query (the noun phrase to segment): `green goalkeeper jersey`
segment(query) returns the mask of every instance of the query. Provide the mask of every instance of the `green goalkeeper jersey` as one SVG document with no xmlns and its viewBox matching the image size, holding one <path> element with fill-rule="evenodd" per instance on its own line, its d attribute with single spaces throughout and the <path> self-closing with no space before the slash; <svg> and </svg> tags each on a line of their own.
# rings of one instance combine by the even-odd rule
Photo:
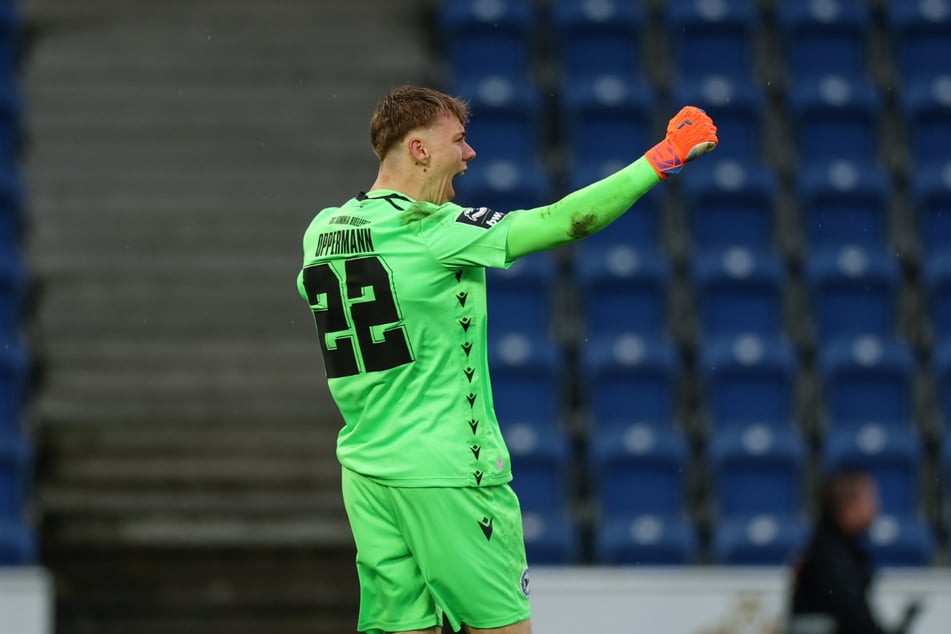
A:
<svg viewBox="0 0 951 634">
<path fill-rule="evenodd" d="M 396 486 L 487 486 L 511 481 L 510 459 L 494 412 L 487 357 L 485 267 L 507 267 L 506 238 L 512 215 L 484 208 L 467 208 L 451 203 L 440 205 L 416 201 L 394 191 L 374 191 L 320 212 L 303 235 L 303 267 L 298 279 L 298 289 L 313 311 L 330 391 L 345 421 L 336 442 L 339 463 L 353 471 Z"/>
</svg>

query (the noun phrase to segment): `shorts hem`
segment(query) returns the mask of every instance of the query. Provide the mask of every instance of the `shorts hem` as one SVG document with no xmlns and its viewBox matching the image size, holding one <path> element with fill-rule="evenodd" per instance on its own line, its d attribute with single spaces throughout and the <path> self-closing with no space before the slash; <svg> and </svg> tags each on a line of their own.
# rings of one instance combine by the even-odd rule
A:
<svg viewBox="0 0 951 634">
<path fill-rule="evenodd" d="M 480 629 L 490 629 L 503 627 L 521 622 L 530 618 L 531 614 L 531 610 L 527 609 L 495 620 L 476 622 L 471 621 L 464 618 L 459 619 L 461 622 L 468 626 Z"/>
<path fill-rule="evenodd" d="M 440 620 L 437 618 L 433 620 L 428 620 L 424 623 L 420 622 L 402 623 L 394 625 L 389 623 L 385 625 L 379 622 L 374 622 L 369 625 L 362 623 L 357 623 L 357 632 L 363 633 L 376 631 L 387 632 L 397 632 L 419 630 L 424 630 L 441 624 Z"/>
</svg>

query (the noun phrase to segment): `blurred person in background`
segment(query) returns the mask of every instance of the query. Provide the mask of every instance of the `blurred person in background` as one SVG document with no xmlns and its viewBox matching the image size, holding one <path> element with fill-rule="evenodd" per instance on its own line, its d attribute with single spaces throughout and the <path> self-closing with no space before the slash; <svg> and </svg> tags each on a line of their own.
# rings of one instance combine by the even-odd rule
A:
<svg viewBox="0 0 951 634">
<path fill-rule="evenodd" d="M 901 625 L 891 628 L 883 626 L 876 618 L 869 603 L 868 592 L 873 579 L 873 571 L 868 553 L 862 540 L 880 512 L 877 484 L 869 474 L 854 470 L 842 470 L 831 473 L 822 483 L 819 495 L 819 517 L 810 540 L 794 571 L 790 615 L 789 634 L 905 634 L 920 607 L 917 601 L 907 605 Z"/>
<path fill-rule="evenodd" d="M 603 229 L 660 181 L 717 144 L 716 129 L 704 111 L 686 106 L 670 122 L 665 139 L 623 169 L 554 203 L 533 209 L 512 211 L 455 205 L 453 182 L 477 155 L 466 138 L 467 104 L 457 99 L 425 87 L 403 86 L 383 96 L 370 120 L 371 143 L 381 165 L 370 191 L 319 212 L 303 236 L 303 263 L 297 289 L 314 314 L 329 388 L 345 422 L 337 442 L 345 507 L 356 545 L 360 595 L 359 632 L 437 632 L 444 616 L 454 630 L 524 634 L 530 633 L 529 584 L 519 502 L 508 484 L 512 477 L 509 456 L 493 409 L 487 358 L 485 267 L 505 268 L 524 255 L 557 247 Z"/>
</svg>

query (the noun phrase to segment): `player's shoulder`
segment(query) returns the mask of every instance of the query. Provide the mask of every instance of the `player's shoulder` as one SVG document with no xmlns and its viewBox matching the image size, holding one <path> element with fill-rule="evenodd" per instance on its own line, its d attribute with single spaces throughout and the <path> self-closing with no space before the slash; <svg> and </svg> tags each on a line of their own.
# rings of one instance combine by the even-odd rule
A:
<svg viewBox="0 0 951 634">
<path fill-rule="evenodd" d="M 427 219 L 434 225 L 439 225 L 445 227 L 457 227 L 489 229 L 494 226 L 506 216 L 505 212 L 486 207 L 463 206 L 453 202 L 448 202 L 438 206 L 432 205 L 427 214 Z"/>
</svg>

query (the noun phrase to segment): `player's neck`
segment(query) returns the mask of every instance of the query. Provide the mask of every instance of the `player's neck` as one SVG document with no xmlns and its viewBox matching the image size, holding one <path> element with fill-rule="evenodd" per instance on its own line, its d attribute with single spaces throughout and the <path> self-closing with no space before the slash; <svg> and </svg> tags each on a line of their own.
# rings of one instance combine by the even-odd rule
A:
<svg viewBox="0 0 951 634">
<path fill-rule="evenodd" d="M 427 182 L 422 173 L 409 169 L 396 169 L 382 165 L 376 179 L 369 191 L 388 190 L 398 192 L 418 201 L 428 201 Z"/>
</svg>

